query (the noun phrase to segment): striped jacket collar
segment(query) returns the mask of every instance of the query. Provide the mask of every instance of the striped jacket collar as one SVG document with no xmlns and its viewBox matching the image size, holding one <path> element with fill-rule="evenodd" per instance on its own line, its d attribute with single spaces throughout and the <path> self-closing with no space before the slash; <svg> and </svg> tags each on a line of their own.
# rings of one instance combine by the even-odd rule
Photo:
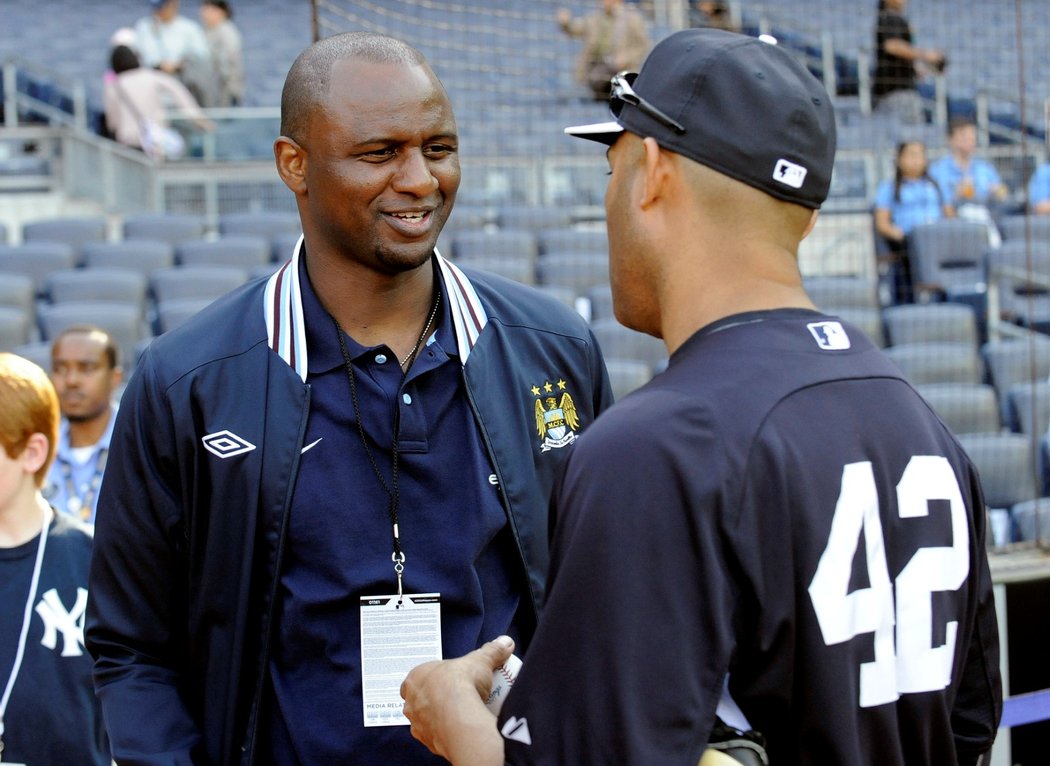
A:
<svg viewBox="0 0 1050 766">
<path fill-rule="evenodd" d="M 264 314 L 269 347 L 283 359 L 305 382 L 307 375 L 307 352 L 299 275 L 299 265 L 303 244 L 303 237 L 299 237 L 292 258 L 269 278 L 264 293 Z M 470 353 L 487 322 L 487 315 L 472 284 L 460 269 L 440 255 L 435 248 L 434 256 L 437 260 L 445 294 L 449 299 L 454 331 L 461 363 L 465 364 Z"/>
</svg>

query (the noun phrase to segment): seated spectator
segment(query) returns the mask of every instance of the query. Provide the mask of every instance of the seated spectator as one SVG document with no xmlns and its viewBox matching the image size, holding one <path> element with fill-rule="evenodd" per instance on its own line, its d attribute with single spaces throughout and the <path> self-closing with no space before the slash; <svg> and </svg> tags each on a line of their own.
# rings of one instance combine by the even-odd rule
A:
<svg viewBox="0 0 1050 766">
<path fill-rule="evenodd" d="M 243 99 L 245 79 L 242 40 L 240 32 L 232 20 L 232 11 L 227 0 L 206 0 L 201 4 L 200 15 L 211 56 L 212 65 L 216 79 L 212 101 L 203 105 L 210 107 L 228 107 L 240 105 Z"/>
<path fill-rule="evenodd" d="M 561 8 L 555 16 L 562 31 L 571 37 L 583 39 L 583 46 L 577 59 L 574 76 L 579 83 L 587 86 L 595 100 L 606 100 L 609 95 L 611 78 L 620 71 L 626 70 L 637 71 L 650 46 L 649 27 L 637 8 L 625 6 L 623 0 L 600 0 L 601 8 L 581 18 L 573 18 L 569 9 Z"/>
<path fill-rule="evenodd" d="M 1008 195 L 1008 190 L 992 163 L 975 155 L 977 144 L 977 133 L 975 121 L 966 115 L 950 119 L 947 140 L 949 152 L 930 164 L 929 174 L 939 186 L 944 200 L 953 206 L 958 217 L 988 224 L 990 243 L 997 245 L 1000 239 L 992 214 L 994 208 L 1005 200 Z"/>
<path fill-rule="evenodd" d="M 0 484 L 0 665 L 6 685 L 0 703 L 0 743 L 4 763 L 57 766 L 109 766 L 111 759 L 101 711 L 92 686 L 92 660 L 84 648 L 83 626 L 88 594 L 88 571 L 92 545 L 90 529 L 76 518 L 53 511 L 40 493 L 54 455 L 58 432 L 59 408 L 55 391 L 43 369 L 15 354 L 0 352 Z"/>
<path fill-rule="evenodd" d="M 882 181 L 876 191 L 874 206 L 874 223 L 877 234 L 881 236 L 888 247 L 886 260 L 893 278 L 894 301 L 898 303 L 912 302 L 910 265 L 907 253 L 907 237 L 916 225 L 954 216 L 954 209 L 946 203 L 938 184 L 929 176 L 925 145 L 919 141 L 905 141 L 897 145 L 894 178 Z"/>
<path fill-rule="evenodd" d="M 141 149 L 157 159 L 169 158 L 181 155 L 185 149 L 180 135 L 170 127 L 167 115 L 168 108 L 172 107 L 189 113 L 201 129 L 210 129 L 211 125 L 193 96 L 175 77 L 162 71 L 142 67 L 136 54 L 129 47 L 120 45 L 114 49 L 111 58 L 111 67 L 115 76 L 105 82 L 103 92 L 106 124 L 118 142 Z"/>
<path fill-rule="evenodd" d="M 179 14 L 180 0 L 148 0 L 152 12 L 138 21 L 134 27 L 137 43 L 137 51 L 143 66 L 158 69 L 178 78 L 194 96 L 199 104 L 210 104 L 216 81 L 207 42 L 202 29 L 198 23 Z"/>
<path fill-rule="evenodd" d="M 1030 212 L 1038 214 L 1050 214 L 1050 161 L 1039 166 L 1030 178 L 1028 186 L 1028 207 Z"/>
</svg>

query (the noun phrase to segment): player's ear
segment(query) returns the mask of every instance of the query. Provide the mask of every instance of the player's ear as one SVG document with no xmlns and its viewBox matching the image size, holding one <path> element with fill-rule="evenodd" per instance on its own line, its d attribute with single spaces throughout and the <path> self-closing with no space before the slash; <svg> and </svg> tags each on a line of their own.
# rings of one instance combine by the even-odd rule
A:
<svg viewBox="0 0 1050 766">
<path fill-rule="evenodd" d="M 643 186 L 640 204 L 643 209 L 647 208 L 659 199 L 666 193 L 669 180 L 669 174 L 672 170 L 670 155 L 661 148 L 654 138 L 648 137 L 642 141 L 642 174 Z"/>
<path fill-rule="evenodd" d="M 293 193 L 299 194 L 306 192 L 306 175 L 307 158 L 306 151 L 294 140 L 285 136 L 279 136 L 274 143 L 274 152 L 277 171 L 282 180 Z"/>
</svg>

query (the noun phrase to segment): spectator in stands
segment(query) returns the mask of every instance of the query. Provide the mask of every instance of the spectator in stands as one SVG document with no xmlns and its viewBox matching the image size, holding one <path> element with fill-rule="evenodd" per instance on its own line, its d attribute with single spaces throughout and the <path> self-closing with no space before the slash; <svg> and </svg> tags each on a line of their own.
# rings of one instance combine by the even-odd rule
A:
<svg viewBox="0 0 1050 766">
<path fill-rule="evenodd" d="M 151 10 L 150 14 L 140 19 L 134 26 L 138 46 L 137 51 L 143 66 L 159 69 L 178 78 L 194 96 L 199 105 L 211 103 L 216 79 L 206 38 L 200 24 L 179 14 L 180 0 L 148 0 Z"/>
<path fill-rule="evenodd" d="M 725 0 L 702 0 L 690 3 L 689 9 L 690 23 L 691 27 L 710 27 L 729 31 L 740 32 L 738 26 L 734 24 L 729 3 Z"/>
<path fill-rule="evenodd" d="M 937 183 L 941 190 L 944 200 L 955 207 L 958 214 L 962 215 L 962 207 L 969 205 L 976 205 L 989 208 L 1002 201 L 1008 196 L 1008 190 L 992 163 L 975 155 L 977 144 L 977 130 L 975 121 L 969 116 L 957 116 L 949 121 L 947 141 L 949 152 L 930 164 L 929 174 Z"/>
<path fill-rule="evenodd" d="M 304 234 L 291 259 L 274 276 L 237 290 L 151 343 L 122 397 L 98 513 L 87 636 L 116 759 L 135 763 L 437 765 L 402 719 L 397 674 L 426 657 L 472 649 L 495 631 L 511 630 L 527 646 L 546 577 L 548 498 L 558 469 L 612 395 L 597 344 L 583 318 L 554 297 L 484 272 L 458 268 L 433 252 L 460 182 L 457 126 L 446 92 L 420 52 L 393 38 L 361 32 L 324 37 L 298 56 L 285 81 L 275 156 L 279 175 L 295 196 Z M 409 629 L 424 642 L 395 641 L 400 629 Z"/>
<path fill-rule="evenodd" d="M 1028 207 L 1030 212 L 1038 214 L 1050 214 L 1050 161 L 1040 165 L 1033 173 L 1028 184 Z"/>
<path fill-rule="evenodd" d="M 925 145 L 921 141 L 909 140 L 897 145 L 894 178 L 883 180 L 877 188 L 874 204 L 874 220 L 876 233 L 882 238 L 888 249 L 883 259 L 891 274 L 895 303 L 912 302 L 911 270 L 907 250 L 907 238 L 914 226 L 954 215 L 954 209 L 946 202 L 938 185 L 929 175 Z"/>
<path fill-rule="evenodd" d="M 212 65 L 216 78 L 216 86 L 213 90 L 214 100 L 203 105 L 210 107 L 228 107 L 240 105 L 243 99 L 245 79 L 242 40 L 240 32 L 232 20 L 232 11 L 229 3 L 224 0 L 205 0 L 201 5 L 200 16 L 211 55 Z"/>
<path fill-rule="evenodd" d="M 55 391 L 44 370 L 24 358 L 8 353 L 0 353 L 0 496 L 0 678 L 0 748 L 4 763 L 43 764 L 50 766 L 109 766 L 111 759 L 100 706 L 93 692 L 91 659 L 83 645 L 83 624 L 92 541 L 89 527 L 69 515 L 54 512 L 41 493 L 53 456 L 58 432 L 59 408 Z"/>
<path fill-rule="evenodd" d="M 165 72 L 140 66 L 138 56 L 128 46 L 118 46 L 112 51 L 111 66 L 115 76 L 104 84 L 104 103 L 106 124 L 118 142 L 140 149 L 158 159 L 178 157 L 186 150 L 182 136 L 170 126 L 167 114 L 169 106 L 188 113 L 200 129 L 209 130 L 212 126 L 191 93 L 174 77 Z"/>
<path fill-rule="evenodd" d="M 52 380 L 58 395 L 63 416 L 57 444 L 56 457 L 49 474 L 46 496 L 54 507 L 90 523 L 94 523 L 99 489 L 103 479 L 116 412 L 115 396 L 123 381 L 123 371 L 120 363 L 118 345 L 109 333 L 98 327 L 78 324 L 65 330 L 52 342 Z"/>
<path fill-rule="evenodd" d="M 933 71 L 943 71 L 947 63 L 945 54 L 937 49 L 914 46 L 911 26 L 904 14 L 908 0 L 879 0 L 875 32 L 876 61 L 872 84 L 872 96 L 877 111 L 896 115 L 905 123 L 925 122 L 925 111 L 917 87 L 918 76 L 929 69 Z"/>
<path fill-rule="evenodd" d="M 575 38 L 582 38 L 583 44 L 575 65 L 575 76 L 577 81 L 588 88 L 594 99 L 603 101 L 609 97 L 611 77 L 622 70 L 637 70 L 650 47 L 650 39 L 647 22 L 636 8 L 625 6 L 623 0 L 600 0 L 600 9 L 580 18 L 574 18 L 569 10 L 564 8 L 557 10 L 556 19 L 563 33 Z"/>
</svg>

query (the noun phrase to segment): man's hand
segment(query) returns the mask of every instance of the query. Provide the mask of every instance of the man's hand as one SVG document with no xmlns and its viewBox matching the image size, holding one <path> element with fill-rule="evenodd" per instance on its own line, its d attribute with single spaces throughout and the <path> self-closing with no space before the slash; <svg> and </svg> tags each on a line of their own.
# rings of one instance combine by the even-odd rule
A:
<svg viewBox="0 0 1050 766">
<path fill-rule="evenodd" d="M 484 704 L 491 690 L 493 672 L 509 658 L 515 646 L 510 637 L 502 636 L 457 659 L 424 663 L 411 671 L 401 686 L 401 696 L 405 701 L 404 714 L 411 722 L 411 734 L 432 752 L 445 758 L 456 766 L 500 766 L 503 762 L 503 741 L 496 727 L 496 719 Z"/>
</svg>

